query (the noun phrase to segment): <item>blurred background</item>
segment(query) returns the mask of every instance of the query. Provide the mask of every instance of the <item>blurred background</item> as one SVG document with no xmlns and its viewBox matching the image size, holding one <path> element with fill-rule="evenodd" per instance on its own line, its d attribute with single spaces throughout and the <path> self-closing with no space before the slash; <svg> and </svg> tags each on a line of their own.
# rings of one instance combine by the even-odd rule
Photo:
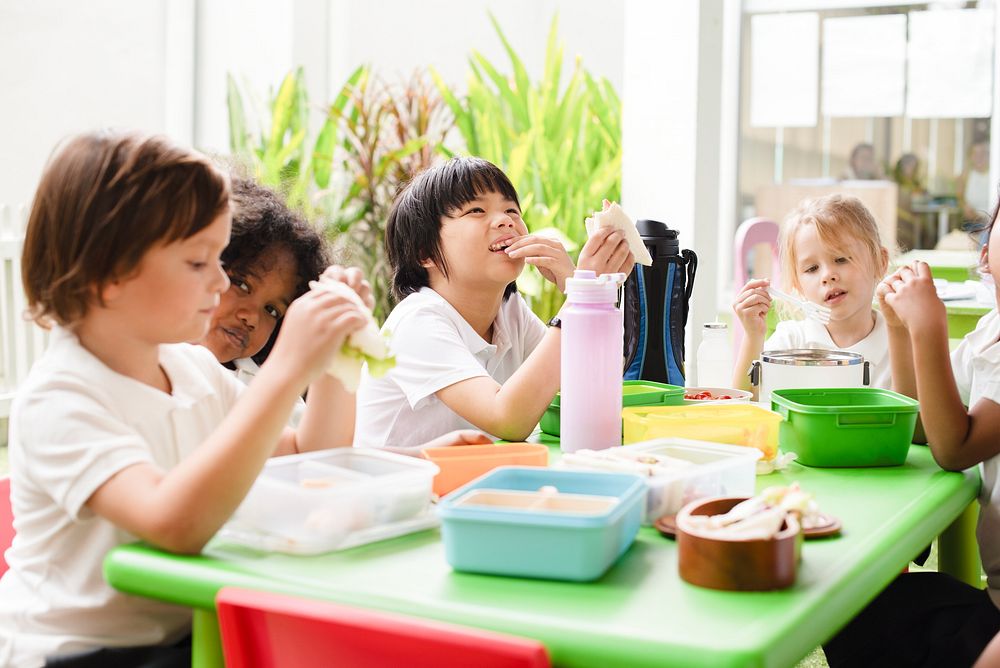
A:
<svg viewBox="0 0 1000 668">
<path fill-rule="evenodd" d="M 995 135 L 997 26 L 993 1 L 932 3 L 796 0 L 627 0 L 429 0 L 418 4 L 404 0 L 92 0 L 6 1 L 0 4 L 0 199 L 7 225 L 16 227 L 47 158 L 61 138 L 102 125 L 164 133 L 279 188 L 338 244 L 345 260 L 361 264 L 376 283 L 381 317 L 389 308 L 380 234 L 395 189 L 419 169 L 453 154 L 478 154 L 504 167 L 518 188 L 529 227 L 556 235 L 574 251 L 585 238 L 583 218 L 605 198 L 619 199 L 631 217 L 659 219 L 680 232 L 680 246 L 697 251 L 700 261 L 689 326 L 728 312 L 734 281 L 734 234 L 740 222 L 757 215 L 779 220 L 803 197 L 839 190 L 859 195 L 874 211 L 888 243 L 897 250 L 973 244 L 962 230 L 994 206 L 1000 156 Z M 553 314 L 562 298 L 527 271 L 520 287 L 541 317 Z"/>
</svg>

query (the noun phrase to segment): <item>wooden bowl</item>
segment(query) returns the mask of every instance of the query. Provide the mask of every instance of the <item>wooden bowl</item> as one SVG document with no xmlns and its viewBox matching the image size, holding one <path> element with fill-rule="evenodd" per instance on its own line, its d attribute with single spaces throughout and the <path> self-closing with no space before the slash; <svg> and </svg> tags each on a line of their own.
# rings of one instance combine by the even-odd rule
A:
<svg viewBox="0 0 1000 668">
<path fill-rule="evenodd" d="M 677 516 L 677 542 L 679 553 L 679 570 L 681 578 L 694 585 L 720 590 L 761 591 L 780 589 L 791 586 L 795 582 L 801 536 L 798 524 L 794 519 L 786 520 L 778 534 L 772 539 L 725 540 L 700 534 L 690 529 L 687 519 L 692 515 L 716 515 L 725 513 L 747 497 L 716 497 L 695 501 L 682 508 Z"/>
</svg>

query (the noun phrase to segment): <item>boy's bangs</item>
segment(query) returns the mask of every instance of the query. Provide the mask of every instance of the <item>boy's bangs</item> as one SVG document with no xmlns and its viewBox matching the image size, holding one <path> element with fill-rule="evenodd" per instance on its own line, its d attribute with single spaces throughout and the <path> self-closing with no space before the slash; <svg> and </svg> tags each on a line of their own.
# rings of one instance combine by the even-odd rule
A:
<svg viewBox="0 0 1000 668">
<path fill-rule="evenodd" d="M 516 191 L 510 181 L 502 171 L 490 163 L 480 160 L 469 160 L 470 164 L 462 165 L 463 168 L 456 171 L 453 182 L 442 202 L 445 211 L 450 212 L 486 194 L 495 192 L 520 206 Z"/>
</svg>

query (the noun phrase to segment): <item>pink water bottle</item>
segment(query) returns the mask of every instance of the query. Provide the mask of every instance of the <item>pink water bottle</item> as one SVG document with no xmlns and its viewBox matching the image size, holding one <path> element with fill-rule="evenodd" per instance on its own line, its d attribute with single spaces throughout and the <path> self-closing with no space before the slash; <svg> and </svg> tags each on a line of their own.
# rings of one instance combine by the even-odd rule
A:
<svg viewBox="0 0 1000 668">
<path fill-rule="evenodd" d="M 623 370 L 623 314 L 616 306 L 619 288 L 626 278 L 624 274 L 604 274 L 599 277 L 592 271 L 578 270 L 566 282 L 567 301 L 560 313 L 562 326 L 561 345 L 560 441 L 562 450 L 568 452 L 584 449 L 603 449 L 621 445 L 622 382 Z"/>
</svg>

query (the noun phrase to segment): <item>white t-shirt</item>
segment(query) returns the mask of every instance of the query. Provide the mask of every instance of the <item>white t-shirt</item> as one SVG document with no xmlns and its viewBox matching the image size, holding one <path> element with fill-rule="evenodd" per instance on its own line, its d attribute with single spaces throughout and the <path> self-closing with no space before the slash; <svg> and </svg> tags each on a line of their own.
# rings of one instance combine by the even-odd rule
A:
<svg viewBox="0 0 1000 668">
<path fill-rule="evenodd" d="M 111 548 L 137 539 L 89 510 L 84 504 L 109 477 L 132 464 L 147 463 L 167 471 L 189 455 L 212 433 L 236 401 L 243 387 L 204 347 L 182 344 L 160 346 L 160 363 L 173 384 L 170 395 L 115 372 L 81 346 L 75 334 L 56 327 L 45 355 L 36 363 L 14 399 L 10 424 L 11 499 L 17 535 L 5 556 L 10 568 L 0 580 L 0 666 L 43 666 L 46 656 L 79 652 L 101 646 L 130 646 L 171 642 L 187 632 L 191 616 L 186 609 L 117 592 L 105 582 L 102 572 L 103 559 Z"/>
<path fill-rule="evenodd" d="M 365 370 L 357 397 L 356 447 L 407 447 L 418 445 L 452 430 L 475 427 L 452 411 L 434 395 L 437 391 L 466 379 L 488 375 L 501 384 L 508 380 L 536 347 L 546 333 L 546 326 L 529 309 L 520 295 L 515 293 L 503 303 L 494 322 L 493 344 L 487 343 L 444 298 L 428 286 L 400 301 L 387 319 L 382 329 L 391 333 L 391 347 L 396 357 L 396 366 L 381 379 L 372 379 Z"/>
<path fill-rule="evenodd" d="M 260 371 L 260 366 L 251 358 L 239 358 L 232 361 L 236 369 L 231 370 L 235 377 L 245 385 L 249 385 Z M 297 427 L 303 417 L 305 409 L 305 401 L 299 396 L 292 410 L 291 416 L 288 422 L 289 426 L 293 428 Z"/>
<path fill-rule="evenodd" d="M 1000 323 L 996 308 L 981 318 L 975 330 L 966 336 L 957 349 L 952 352 L 951 363 L 957 386 L 964 404 L 971 408 L 984 398 L 1000 405 Z M 987 576 L 989 594 L 995 605 L 1000 606 L 1000 454 L 979 464 L 982 481 L 977 535 L 982 563 Z"/>
<path fill-rule="evenodd" d="M 875 324 L 872 330 L 865 338 L 846 348 L 841 348 L 834 343 L 828 331 L 824 325 L 811 319 L 799 320 L 788 320 L 779 322 L 773 334 L 765 342 L 763 351 L 773 351 L 806 348 L 847 351 L 862 355 L 865 361 L 870 362 L 871 387 L 891 389 L 891 367 L 888 349 L 888 331 L 886 323 L 880 312 L 874 310 Z"/>
</svg>

